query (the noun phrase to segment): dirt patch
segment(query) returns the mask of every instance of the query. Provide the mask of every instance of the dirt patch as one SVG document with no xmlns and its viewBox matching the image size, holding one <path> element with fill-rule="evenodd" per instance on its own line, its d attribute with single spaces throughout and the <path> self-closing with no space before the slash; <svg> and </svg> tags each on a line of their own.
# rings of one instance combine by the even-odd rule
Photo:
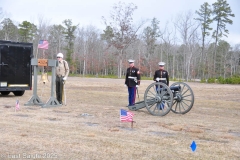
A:
<svg viewBox="0 0 240 160">
<path fill-rule="evenodd" d="M 207 84 L 195 83 L 186 83 L 192 88 L 195 98 L 194 107 L 185 115 L 170 113 L 163 117 L 153 116 L 148 112 L 146 108 L 136 111 L 131 111 L 135 114 L 133 118 L 136 123 L 121 123 L 119 115 L 120 108 L 128 110 L 127 106 L 128 98 L 127 88 L 124 87 L 124 79 L 113 79 L 91 78 L 69 77 L 65 87 L 66 91 L 67 105 L 49 108 L 43 108 L 40 106 L 23 106 L 32 97 L 32 91 L 26 91 L 24 95 L 20 97 L 16 97 L 11 92 L 9 96 L 0 96 L 0 129 L 1 139 L 0 144 L 1 152 L 0 150 L 1 159 L 11 159 L 19 155 L 21 160 L 28 154 L 33 160 L 35 155 L 41 155 L 40 159 L 44 159 L 43 155 L 49 154 L 49 159 L 115 159 L 191 159 L 240 159 L 240 118 L 239 120 L 240 112 L 240 85 L 234 85 Z M 45 84 L 38 82 L 38 94 L 41 100 L 45 103 L 50 97 L 50 82 Z M 136 101 L 143 101 L 145 89 L 154 81 L 142 80 L 139 90 L 139 99 L 137 96 Z M 193 153 L 190 147 L 193 140 L 197 143 L 197 149 Z M 20 105 L 20 110 L 15 113 L 15 103 L 18 98 Z"/>
</svg>

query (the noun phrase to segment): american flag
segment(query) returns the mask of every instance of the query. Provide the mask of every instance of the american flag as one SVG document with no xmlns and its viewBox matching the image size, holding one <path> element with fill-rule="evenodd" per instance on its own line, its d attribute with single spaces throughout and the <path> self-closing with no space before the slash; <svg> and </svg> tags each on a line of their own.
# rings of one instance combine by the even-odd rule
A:
<svg viewBox="0 0 240 160">
<path fill-rule="evenodd" d="M 18 110 L 20 109 L 19 100 L 17 100 L 16 103 L 15 109 Z"/>
<path fill-rule="evenodd" d="M 121 109 L 120 112 L 120 121 L 123 122 L 132 122 L 133 120 L 133 116 L 134 114 L 128 111 Z"/>
<path fill-rule="evenodd" d="M 48 45 L 49 45 L 48 41 L 42 40 L 40 40 L 38 46 L 38 48 L 43 49 L 48 49 Z"/>
</svg>

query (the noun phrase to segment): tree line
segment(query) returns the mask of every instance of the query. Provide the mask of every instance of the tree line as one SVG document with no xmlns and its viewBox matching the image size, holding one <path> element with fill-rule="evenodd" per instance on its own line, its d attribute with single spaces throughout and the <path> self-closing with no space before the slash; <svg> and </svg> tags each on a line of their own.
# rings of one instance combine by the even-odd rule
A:
<svg viewBox="0 0 240 160">
<path fill-rule="evenodd" d="M 159 61 L 165 61 L 166 65 L 165 69 L 169 71 L 169 76 L 173 79 L 182 79 L 186 81 L 194 79 L 203 79 L 217 78 L 221 77 L 224 79 L 234 76 L 240 76 L 240 44 L 232 46 L 222 38 L 229 34 L 227 27 L 228 24 L 233 24 L 231 18 L 235 16 L 226 0 L 219 0 L 211 5 L 206 2 L 194 13 L 189 11 L 176 16 L 174 20 L 164 25 L 160 24 L 160 21 L 154 17 L 149 21 L 142 21 L 137 24 L 133 21 L 133 15 L 138 6 L 132 3 L 127 4 L 120 2 L 113 6 L 110 18 L 101 17 L 106 27 L 103 31 L 94 26 L 79 27 L 79 24 L 73 24 L 71 19 L 64 20 L 62 24 L 57 24 L 51 25 L 43 17 L 39 17 L 37 25 L 27 21 L 17 24 L 12 20 L 8 18 L 4 18 L 3 10 L 0 8 L 0 40 L 6 40 L 33 43 L 34 49 L 34 57 L 41 58 L 55 59 L 57 53 L 61 52 L 65 55 L 66 59 L 69 63 L 71 74 L 92 75 L 116 75 L 120 78 L 124 75 L 128 66 L 127 59 L 135 59 L 135 64 L 140 70 L 142 76 L 152 77 L 154 72 L 158 67 L 157 65 Z M 49 43 L 49 50 L 42 50 L 37 48 L 39 40 L 47 40 Z"/>
</svg>

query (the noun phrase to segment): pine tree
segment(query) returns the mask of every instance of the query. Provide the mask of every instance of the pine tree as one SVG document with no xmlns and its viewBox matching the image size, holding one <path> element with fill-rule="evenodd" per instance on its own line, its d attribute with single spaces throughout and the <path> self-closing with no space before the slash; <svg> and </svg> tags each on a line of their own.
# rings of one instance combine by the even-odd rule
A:
<svg viewBox="0 0 240 160">
<path fill-rule="evenodd" d="M 233 15 L 232 12 L 232 11 L 229 5 L 226 0 L 218 0 L 218 1 L 212 4 L 213 8 L 213 21 L 215 21 L 217 23 L 216 30 L 214 30 L 212 37 L 215 38 L 214 61 L 214 71 L 215 73 L 216 61 L 216 47 L 218 42 L 222 36 L 226 36 L 226 38 L 228 33 L 229 35 L 229 33 L 226 27 L 226 24 L 231 24 L 234 22 L 228 17 L 235 17 L 234 13 Z"/>
<path fill-rule="evenodd" d="M 200 21 L 201 25 L 202 35 L 202 44 L 201 59 L 200 61 L 202 73 L 202 78 L 204 78 L 204 56 L 205 44 L 206 36 L 209 36 L 210 34 L 210 32 L 209 31 L 213 29 L 210 26 L 210 25 L 212 22 L 212 20 L 210 16 L 211 16 L 212 12 L 212 11 L 209 4 L 206 1 L 201 7 L 198 12 L 197 10 L 196 13 L 199 17 L 198 18 L 194 18 L 199 21 Z"/>
<path fill-rule="evenodd" d="M 74 40 L 75 38 L 74 33 L 77 28 L 78 25 L 74 26 L 76 25 L 72 25 L 72 21 L 69 19 L 65 20 L 62 22 L 64 23 L 66 27 L 64 32 L 63 32 L 65 35 L 65 39 L 66 39 L 68 43 L 66 48 L 65 48 L 67 52 L 66 59 L 69 63 L 71 65 L 73 65 L 72 55 L 74 51 Z"/>
<path fill-rule="evenodd" d="M 33 38 L 37 30 L 37 27 L 33 24 L 27 21 L 23 21 L 22 24 L 19 24 L 20 29 L 19 27 L 19 29 L 20 41 L 23 42 L 32 42 L 33 40 Z"/>
</svg>

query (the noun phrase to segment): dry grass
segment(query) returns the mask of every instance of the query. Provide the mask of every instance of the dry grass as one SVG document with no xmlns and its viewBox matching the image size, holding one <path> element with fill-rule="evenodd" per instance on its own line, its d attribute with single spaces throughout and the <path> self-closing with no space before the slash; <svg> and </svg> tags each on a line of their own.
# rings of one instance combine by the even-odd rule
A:
<svg viewBox="0 0 240 160">
<path fill-rule="evenodd" d="M 158 117 L 150 115 L 145 108 L 134 112 L 134 119 L 133 130 L 130 123 L 119 123 L 119 109 L 126 109 L 127 101 L 127 89 L 123 86 L 124 79 L 111 79 L 89 78 L 69 77 L 66 85 L 67 99 L 67 106 L 47 108 L 42 108 L 39 106 L 22 106 L 32 97 L 32 91 L 28 91 L 21 97 L 16 97 L 12 94 L 8 96 L 0 96 L 0 132 L 1 136 L 0 147 L 0 159 L 12 159 L 19 157 L 19 159 L 29 158 L 33 159 L 36 157 L 40 159 L 44 159 L 44 155 L 50 157 L 49 159 L 81 159 L 85 160 L 102 159 L 140 159 L 144 160 L 173 159 L 236 159 L 240 159 L 240 96 L 240 85 L 228 85 L 189 83 L 194 92 L 195 98 L 195 102 L 191 111 L 184 115 L 175 114 L 171 112 L 167 115 L 163 117 Z M 44 86 L 40 81 L 38 87 L 38 94 L 42 101 L 46 103 L 50 95 L 50 82 Z M 139 90 L 140 100 L 143 100 L 143 95 L 146 87 L 153 82 L 145 80 L 141 82 Z M 14 110 L 14 105 L 17 98 L 19 98 L 21 110 L 16 112 Z M 193 153 L 190 147 L 193 140 L 197 143 L 197 150 Z"/>
</svg>

